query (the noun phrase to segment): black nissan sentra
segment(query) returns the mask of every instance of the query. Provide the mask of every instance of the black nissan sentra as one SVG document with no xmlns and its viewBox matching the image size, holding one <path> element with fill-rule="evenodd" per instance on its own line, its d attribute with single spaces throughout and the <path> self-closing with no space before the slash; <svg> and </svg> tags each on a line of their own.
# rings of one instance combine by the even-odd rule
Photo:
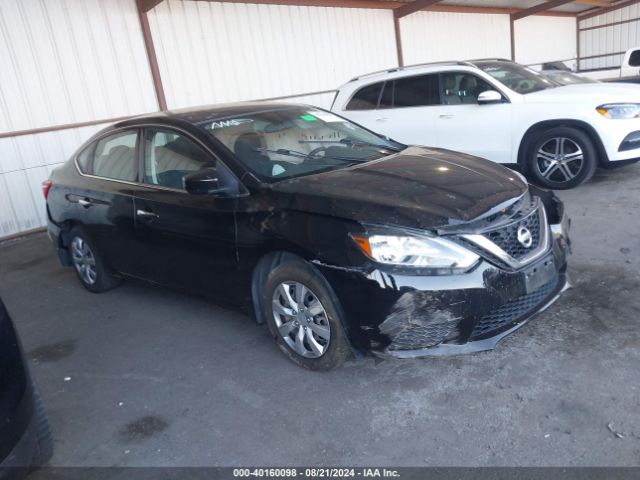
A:
<svg viewBox="0 0 640 480">
<path fill-rule="evenodd" d="M 554 300 L 566 286 L 567 222 L 561 202 L 551 193 L 532 187 L 517 173 L 485 160 L 447 150 L 402 145 L 319 108 L 287 104 L 248 103 L 154 114 L 119 123 L 96 134 L 45 182 L 50 236 L 64 265 L 73 266 L 81 283 L 91 292 L 102 292 L 117 286 L 124 277 L 136 277 L 244 307 L 253 313 L 258 323 L 266 322 L 281 350 L 294 362 L 308 368 L 322 370 L 338 366 L 353 352 L 369 351 L 382 356 L 407 357 L 455 354 L 489 349 Z"/>
</svg>

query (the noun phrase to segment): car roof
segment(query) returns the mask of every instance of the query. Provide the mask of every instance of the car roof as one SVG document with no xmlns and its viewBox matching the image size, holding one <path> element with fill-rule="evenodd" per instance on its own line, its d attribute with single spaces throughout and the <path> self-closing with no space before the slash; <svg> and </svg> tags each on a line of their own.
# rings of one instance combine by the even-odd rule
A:
<svg viewBox="0 0 640 480">
<path fill-rule="evenodd" d="M 278 110 L 284 110 L 296 108 L 313 108 L 308 105 L 296 103 L 274 102 L 238 102 L 233 103 L 184 108 L 150 113 L 134 117 L 115 124 L 114 127 L 125 126 L 131 126 L 144 123 L 150 120 L 157 121 L 176 119 L 193 124 L 242 115 Z"/>
<path fill-rule="evenodd" d="M 513 63 L 511 60 L 499 58 L 486 58 L 463 61 L 443 61 L 424 63 L 392 68 L 373 72 L 361 75 L 350 80 L 343 86 L 358 83 L 358 84 L 387 78 L 388 74 L 396 77 L 402 72 L 414 72 L 412 73 L 429 72 L 432 68 L 439 72 L 443 67 L 476 68 L 480 64 L 492 62 L 504 62 Z"/>
</svg>

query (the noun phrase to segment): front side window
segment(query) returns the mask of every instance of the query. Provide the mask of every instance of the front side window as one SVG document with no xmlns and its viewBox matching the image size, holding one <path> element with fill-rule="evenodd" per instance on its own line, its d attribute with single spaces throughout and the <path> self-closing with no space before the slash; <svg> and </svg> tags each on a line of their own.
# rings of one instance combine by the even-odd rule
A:
<svg viewBox="0 0 640 480">
<path fill-rule="evenodd" d="M 486 61 L 476 63 L 479 68 L 504 85 L 514 91 L 521 94 L 525 94 L 559 86 L 558 83 L 543 74 L 516 63 L 501 61 Z"/>
<path fill-rule="evenodd" d="M 377 107 L 381 92 L 384 82 L 379 82 L 362 88 L 354 95 L 346 106 L 346 110 L 371 110 Z"/>
<path fill-rule="evenodd" d="M 440 103 L 439 92 L 439 83 L 437 74 L 430 74 L 428 75 L 421 75 L 395 79 L 394 83 L 393 102 L 394 108 L 437 105 Z"/>
<path fill-rule="evenodd" d="M 80 163 L 85 165 L 86 173 L 105 178 L 128 181 L 132 182 L 137 180 L 136 146 L 138 135 L 136 131 L 127 131 L 104 137 L 97 142 L 93 153 L 92 162 L 90 162 L 91 156 L 83 157 L 83 151 L 79 158 Z"/>
<path fill-rule="evenodd" d="M 446 105 L 469 104 L 477 104 L 477 100 L 480 93 L 490 90 L 496 89 L 482 79 L 472 74 L 461 72 L 449 72 L 441 74 L 441 93 L 442 103 Z"/>
<path fill-rule="evenodd" d="M 206 168 L 215 168 L 215 160 L 201 147 L 193 141 L 185 136 L 170 130 L 158 129 L 146 129 L 145 134 L 144 183 L 177 189 L 184 189 L 183 180 L 185 176 Z"/>
<path fill-rule="evenodd" d="M 218 140 L 249 170 L 262 180 L 269 182 L 341 168 L 383 157 L 403 149 L 404 145 L 386 139 L 362 128 L 347 120 L 325 111 L 309 107 L 281 107 L 269 110 L 216 119 L 200 123 L 199 126 Z"/>
</svg>

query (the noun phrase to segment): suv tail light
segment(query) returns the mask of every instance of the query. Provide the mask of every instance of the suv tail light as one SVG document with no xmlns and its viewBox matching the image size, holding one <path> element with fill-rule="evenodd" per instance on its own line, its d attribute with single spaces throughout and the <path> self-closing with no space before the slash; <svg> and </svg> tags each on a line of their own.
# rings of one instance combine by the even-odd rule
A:
<svg viewBox="0 0 640 480">
<path fill-rule="evenodd" d="M 48 198 L 49 191 L 52 185 L 52 181 L 49 179 L 48 179 L 42 182 L 42 189 L 45 200 L 45 202 Z"/>
</svg>

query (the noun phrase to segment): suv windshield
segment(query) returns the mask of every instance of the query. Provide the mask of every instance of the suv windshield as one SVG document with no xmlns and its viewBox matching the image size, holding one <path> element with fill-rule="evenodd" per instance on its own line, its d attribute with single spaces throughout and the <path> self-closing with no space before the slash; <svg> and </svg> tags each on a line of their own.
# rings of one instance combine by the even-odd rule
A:
<svg viewBox="0 0 640 480">
<path fill-rule="evenodd" d="M 346 120 L 331 113 L 310 107 L 290 107 L 249 113 L 238 116 L 212 120 L 198 124 L 222 143 L 251 171 L 264 181 L 270 182 L 345 167 L 390 155 L 403 149 L 403 145 L 376 135 Z"/>
<path fill-rule="evenodd" d="M 479 68 L 512 90 L 521 94 L 525 94 L 559 86 L 558 83 L 542 74 L 516 63 L 501 61 L 485 61 L 475 63 Z"/>
</svg>

